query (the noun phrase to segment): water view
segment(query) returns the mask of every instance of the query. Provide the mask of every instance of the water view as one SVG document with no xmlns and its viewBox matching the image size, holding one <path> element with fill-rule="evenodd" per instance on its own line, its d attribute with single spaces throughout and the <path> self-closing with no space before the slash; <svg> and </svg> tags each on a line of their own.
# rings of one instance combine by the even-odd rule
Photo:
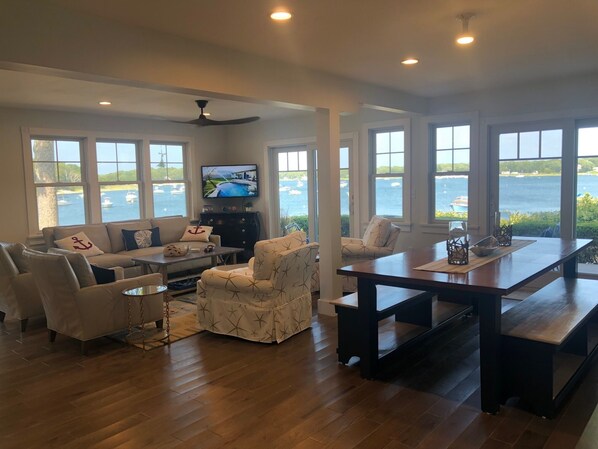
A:
<svg viewBox="0 0 598 449">
<path fill-rule="evenodd" d="M 560 196 L 561 182 L 559 176 L 501 176 L 501 184 L 502 188 L 500 200 L 501 209 L 513 212 L 543 212 L 560 210 Z M 307 183 L 303 183 L 293 180 L 281 180 L 279 184 L 279 195 L 282 215 L 294 216 L 307 214 Z M 437 204 L 437 210 L 444 212 L 453 212 L 455 200 L 467 193 L 467 179 L 463 177 L 444 177 L 438 179 L 436 184 Z M 378 179 L 376 188 L 378 208 L 377 213 L 383 215 L 391 215 L 398 208 L 402 207 L 402 183 L 394 179 Z M 598 176 L 592 175 L 578 175 L 578 194 L 588 193 L 594 197 L 598 197 Z M 349 184 L 345 181 L 341 181 L 340 189 L 341 195 L 341 214 L 349 215 Z"/>
</svg>

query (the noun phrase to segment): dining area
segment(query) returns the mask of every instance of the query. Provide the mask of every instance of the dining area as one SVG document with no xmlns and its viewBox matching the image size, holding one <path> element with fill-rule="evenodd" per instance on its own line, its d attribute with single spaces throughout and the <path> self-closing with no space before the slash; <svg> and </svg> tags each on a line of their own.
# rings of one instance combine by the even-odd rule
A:
<svg viewBox="0 0 598 449">
<path fill-rule="evenodd" d="M 465 221 L 450 221 L 447 239 L 428 246 L 408 249 L 400 253 L 340 268 L 336 274 L 357 278 L 357 290 L 350 305 L 337 304 L 339 332 L 339 361 L 346 364 L 349 353 L 359 358 L 359 370 L 362 378 L 376 379 L 383 370 L 392 370 L 397 359 L 405 349 L 438 332 L 450 323 L 472 314 L 478 317 L 479 353 L 480 410 L 495 415 L 510 397 L 520 398 L 522 405 L 539 416 L 553 418 L 589 367 L 597 352 L 598 283 L 594 280 L 578 279 L 577 256 L 592 244 L 592 240 L 537 237 L 513 237 L 511 225 L 497 217 L 491 237 L 468 233 Z M 394 315 L 396 329 L 409 327 L 409 336 L 397 337 L 391 349 L 379 329 L 380 320 Z M 524 299 L 514 301 L 504 298 L 534 283 L 548 273 L 553 281 Z M 351 340 L 342 337 L 343 321 L 349 322 L 355 337 Z M 424 292 L 431 298 L 428 302 L 421 300 Z M 401 358 L 396 364 L 409 363 Z M 420 330 L 412 331 L 413 325 L 417 325 Z"/>
</svg>

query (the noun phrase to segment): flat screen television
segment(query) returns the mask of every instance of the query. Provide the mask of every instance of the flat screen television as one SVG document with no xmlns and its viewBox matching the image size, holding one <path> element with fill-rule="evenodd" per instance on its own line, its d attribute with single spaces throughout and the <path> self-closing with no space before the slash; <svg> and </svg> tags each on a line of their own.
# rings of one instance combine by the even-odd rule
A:
<svg viewBox="0 0 598 449">
<path fill-rule="evenodd" d="M 201 167 L 202 185 L 202 194 L 203 198 L 252 198 L 258 196 L 258 173 L 256 164 L 248 164 L 240 165 L 210 165 Z"/>
</svg>

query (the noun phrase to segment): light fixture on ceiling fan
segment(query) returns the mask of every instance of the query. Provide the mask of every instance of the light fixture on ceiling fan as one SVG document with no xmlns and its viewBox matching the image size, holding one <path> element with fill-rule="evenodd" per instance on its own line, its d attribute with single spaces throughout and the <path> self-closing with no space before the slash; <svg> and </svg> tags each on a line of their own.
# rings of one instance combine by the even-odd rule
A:
<svg viewBox="0 0 598 449">
<path fill-rule="evenodd" d="M 456 42 L 461 45 L 467 45 L 473 43 L 475 39 L 474 35 L 469 31 L 469 21 L 476 16 L 471 13 L 464 13 L 457 16 L 457 19 L 461 21 L 462 25 L 462 32 L 456 36 Z"/>
</svg>

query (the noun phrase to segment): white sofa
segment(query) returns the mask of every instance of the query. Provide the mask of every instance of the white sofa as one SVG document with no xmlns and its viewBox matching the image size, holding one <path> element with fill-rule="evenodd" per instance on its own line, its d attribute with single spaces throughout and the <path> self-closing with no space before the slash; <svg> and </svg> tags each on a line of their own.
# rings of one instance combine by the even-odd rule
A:
<svg viewBox="0 0 598 449">
<path fill-rule="evenodd" d="M 188 218 L 179 216 L 170 217 L 134 220 L 121 222 L 114 222 L 102 224 L 92 224 L 69 226 L 46 227 L 42 231 L 47 249 L 55 247 L 55 241 L 72 236 L 83 231 L 92 243 L 105 253 L 104 254 L 88 257 L 89 263 L 105 268 L 120 267 L 124 269 L 125 279 L 141 275 L 141 268 L 134 263 L 131 258 L 162 253 L 164 245 L 175 243 L 188 245 L 192 248 L 204 249 L 209 243 L 197 242 L 179 242 L 186 228 L 190 223 Z M 144 248 L 126 251 L 121 230 L 137 230 L 150 229 L 159 227 L 162 246 Z M 206 258 L 173 265 L 169 269 L 179 271 L 191 270 L 210 265 L 211 260 Z M 209 235 L 210 243 L 220 246 L 220 235 Z"/>
</svg>

